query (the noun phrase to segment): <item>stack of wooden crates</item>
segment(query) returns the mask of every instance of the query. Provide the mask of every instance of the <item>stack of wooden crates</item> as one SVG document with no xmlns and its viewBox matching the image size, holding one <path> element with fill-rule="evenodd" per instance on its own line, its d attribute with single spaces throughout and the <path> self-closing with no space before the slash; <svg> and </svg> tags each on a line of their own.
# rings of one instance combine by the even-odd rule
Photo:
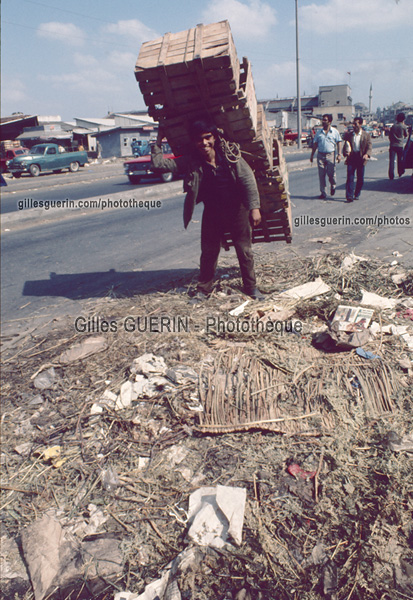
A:
<svg viewBox="0 0 413 600">
<path fill-rule="evenodd" d="M 288 188 L 288 175 L 281 143 L 275 139 L 267 123 L 263 107 L 257 103 L 250 62 L 245 58 L 240 62 L 237 56 L 228 20 L 208 25 L 202 25 L 174 34 L 169 33 L 158 39 L 144 43 L 141 47 L 135 69 L 135 75 L 149 113 L 162 127 L 173 151 L 177 155 L 188 153 L 191 149 L 188 129 L 191 122 L 206 115 L 224 132 L 227 140 L 240 144 L 242 155 L 254 171 L 261 199 L 262 224 L 253 229 L 253 243 L 277 241 L 291 242 L 291 212 Z M 233 245 L 229 232 L 225 237 L 226 246 Z"/>
</svg>

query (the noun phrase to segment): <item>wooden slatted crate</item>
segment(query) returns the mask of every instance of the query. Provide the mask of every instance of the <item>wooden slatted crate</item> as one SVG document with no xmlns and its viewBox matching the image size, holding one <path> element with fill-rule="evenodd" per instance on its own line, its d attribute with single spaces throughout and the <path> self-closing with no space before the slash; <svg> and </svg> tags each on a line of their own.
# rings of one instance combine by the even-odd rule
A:
<svg viewBox="0 0 413 600">
<path fill-rule="evenodd" d="M 271 129 L 268 125 L 263 107 L 257 103 L 251 65 L 246 57 L 239 63 L 228 21 L 200 26 L 174 34 L 169 33 L 160 38 L 143 44 L 136 63 L 135 74 L 150 115 L 161 125 L 175 155 L 186 154 L 192 150 L 188 131 L 190 123 L 201 117 L 207 117 L 223 130 L 228 140 L 239 144 L 243 156 L 255 173 L 261 201 L 262 225 L 253 231 L 253 242 L 291 240 L 291 216 L 288 187 L 288 174 L 281 146 L 273 137 Z M 225 234 L 226 244 L 232 245 L 230 234 Z"/>
</svg>

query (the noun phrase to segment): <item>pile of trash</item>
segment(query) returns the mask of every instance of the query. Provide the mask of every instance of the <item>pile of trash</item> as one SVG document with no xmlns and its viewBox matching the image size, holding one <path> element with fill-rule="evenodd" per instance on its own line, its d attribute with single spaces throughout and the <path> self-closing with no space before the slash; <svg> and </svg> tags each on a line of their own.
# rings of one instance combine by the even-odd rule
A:
<svg viewBox="0 0 413 600">
<path fill-rule="evenodd" d="M 95 303 L 93 312 L 22 341 L 3 361 L 0 504 L 1 532 L 0 598 L 27 600 L 63 599 L 130 600 L 233 600 L 400 599 L 413 597 L 412 455 L 413 449 L 412 379 L 413 375 L 413 273 L 402 267 L 351 255 L 336 254 L 304 259 L 298 256 L 274 265 L 270 253 L 256 258 L 264 302 L 254 301 L 242 295 L 236 269 L 223 268 L 212 296 L 203 301 L 188 294 L 189 281 L 181 281 L 175 289 L 128 298 L 108 298 Z"/>
</svg>

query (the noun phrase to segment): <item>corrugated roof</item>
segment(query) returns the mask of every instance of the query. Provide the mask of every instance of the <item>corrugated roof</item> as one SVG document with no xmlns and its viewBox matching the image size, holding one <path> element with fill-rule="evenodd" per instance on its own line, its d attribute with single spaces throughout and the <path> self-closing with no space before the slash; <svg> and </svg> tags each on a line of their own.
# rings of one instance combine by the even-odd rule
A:
<svg viewBox="0 0 413 600">
<path fill-rule="evenodd" d="M 29 131 L 18 135 L 16 139 L 21 140 L 34 140 L 38 139 L 40 140 L 61 139 L 72 139 L 72 134 L 68 132 L 60 131 Z"/>
<path fill-rule="evenodd" d="M 33 115 L 26 115 L 20 114 L 18 115 L 14 115 L 7 117 L 1 117 L 0 120 L 0 124 L 2 124 L 16 122 L 27 119 L 35 118 L 35 116 Z"/>
</svg>

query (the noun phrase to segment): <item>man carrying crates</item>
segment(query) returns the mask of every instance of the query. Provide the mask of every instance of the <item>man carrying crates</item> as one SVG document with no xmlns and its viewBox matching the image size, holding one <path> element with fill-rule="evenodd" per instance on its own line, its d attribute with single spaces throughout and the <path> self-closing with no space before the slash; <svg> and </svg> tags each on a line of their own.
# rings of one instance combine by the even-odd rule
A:
<svg viewBox="0 0 413 600">
<path fill-rule="evenodd" d="M 161 147 L 163 132 L 160 127 L 156 144 L 152 148 L 152 163 L 154 171 L 163 172 L 184 173 L 184 190 L 186 194 L 184 206 L 184 227 L 188 227 L 196 204 L 203 202 L 204 206 L 201 233 L 201 252 L 199 281 L 197 288 L 198 292 L 206 296 L 212 291 L 215 273 L 224 233 L 230 230 L 239 262 L 244 292 L 254 299 L 264 299 L 257 287 L 251 243 L 252 226 L 259 225 L 261 220 L 259 195 L 256 181 L 252 170 L 240 154 L 231 152 L 225 140 L 219 133 L 215 125 L 205 120 L 197 120 L 191 124 L 189 133 L 193 149 L 193 153 L 173 159 L 164 159 Z"/>
</svg>

